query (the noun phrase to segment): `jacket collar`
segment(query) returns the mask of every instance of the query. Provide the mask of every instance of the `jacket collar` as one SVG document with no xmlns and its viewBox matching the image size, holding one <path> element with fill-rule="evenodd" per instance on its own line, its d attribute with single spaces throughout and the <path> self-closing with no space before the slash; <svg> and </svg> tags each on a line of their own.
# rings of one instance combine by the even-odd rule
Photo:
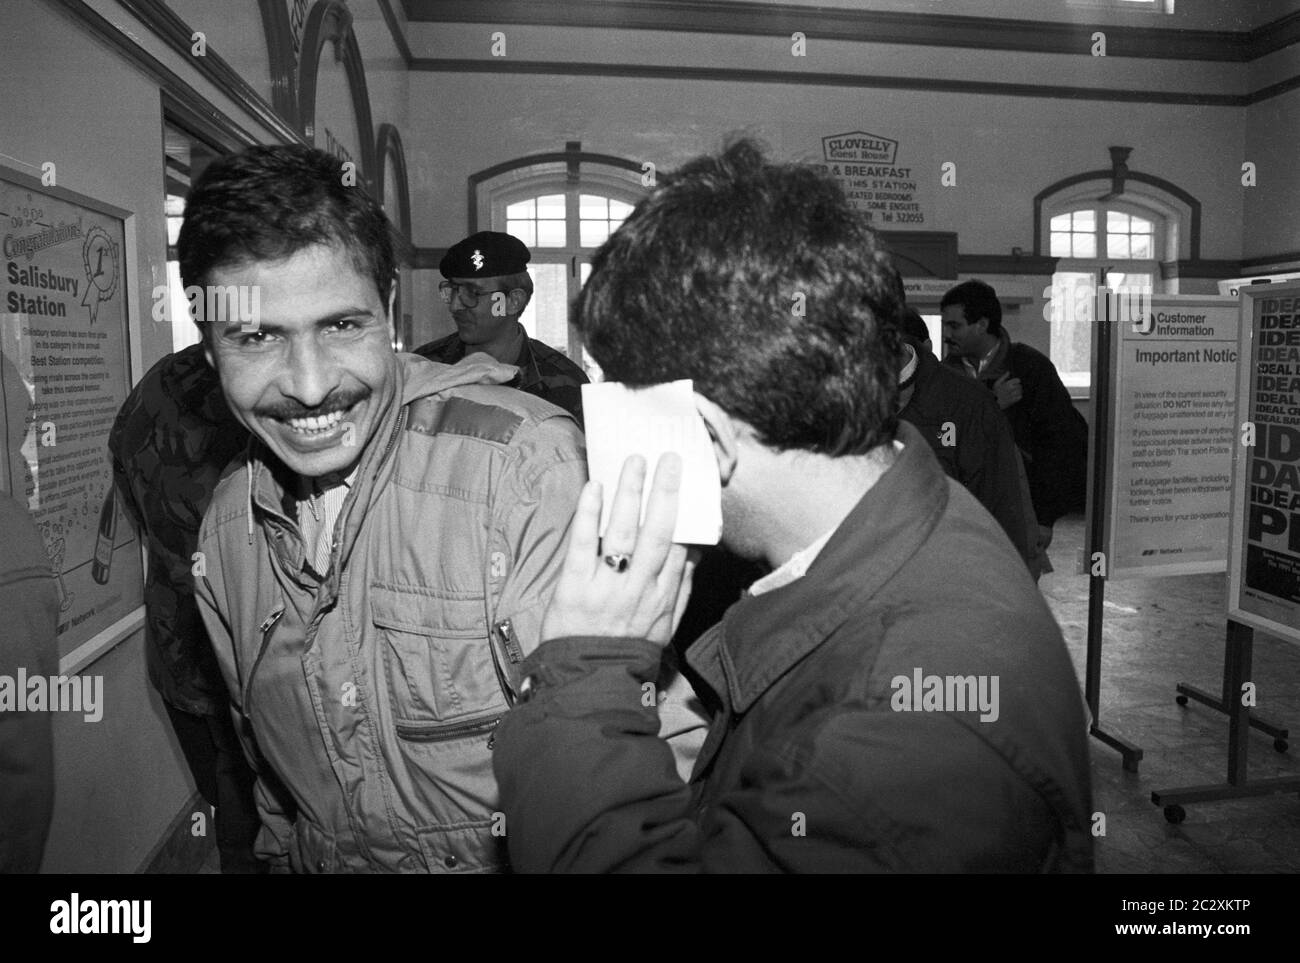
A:
<svg viewBox="0 0 1300 963">
<path fill-rule="evenodd" d="M 518 371 L 514 366 L 501 364 L 482 352 L 471 355 L 454 365 L 446 365 L 411 354 L 396 355 L 393 392 L 378 425 L 363 454 L 339 518 L 343 533 L 326 586 L 328 595 L 333 595 L 343 563 L 349 556 L 374 492 L 382 487 L 383 479 L 391 469 L 391 456 L 404 425 L 406 408 L 417 400 L 467 384 L 500 384 L 511 380 Z M 260 522 L 265 529 L 276 526 L 283 530 L 296 516 L 292 502 L 297 491 L 297 480 L 256 436 L 251 436 L 248 456 L 249 522 L 251 537 L 254 503 L 260 511 Z M 291 564 L 285 564 L 287 572 L 295 567 Z"/>
<path fill-rule="evenodd" d="M 687 661 L 720 695 L 725 691 L 734 711 L 744 712 L 783 675 L 813 651 L 856 612 L 865 608 L 928 538 L 946 506 L 948 495 L 946 478 L 921 434 L 908 423 L 899 423 L 897 438 L 904 446 L 895 461 L 846 517 L 803 577 L 765 595 L 744 598 L 729 609 L 720 625 L 688 650 Z"/>
<path fill-rule="evenodd" d="M 525 332 L 520 352 L 515 364 L 519 371 L 517 387 L 521 390 L 526 390 L 542 384 L 542 376 L 532 346 L 532 342 Z"/>
<path fill-rule="evenodd" d="M 1004 328 L 999 332 L 997 345 L 994 349 L 987 365 L 983 371 L 978 371 L 978 362 L 976 366 L 977 377 L 982 381 L 996 380 L 1006 371 L 1010 346 L 1009 336 Z"/>
</svg>

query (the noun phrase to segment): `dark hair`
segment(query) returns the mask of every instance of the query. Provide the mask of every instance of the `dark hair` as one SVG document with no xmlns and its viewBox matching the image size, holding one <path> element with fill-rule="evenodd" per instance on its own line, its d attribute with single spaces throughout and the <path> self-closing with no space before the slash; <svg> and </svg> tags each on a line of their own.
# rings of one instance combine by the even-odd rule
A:
<svg viewBox="0 0 1300 963">
<path fill-rule="evenodd" d="M 899 303 L 889 280 L 890 264 L 863 216 L 851 208 L 837 183 L 823 172 L 805 165 L 768 163 L 755 143 L 738 139 L 717 156 L 698 157 L 662 181 L 597 252 L 576 309 L 575 324 L 584 334 L 587 347 L 609 379 L 638 386 L 690 378 L 699 392 L 753 427 L 763 443 L 779 450 L 799 449 L 832 455 L 861 454 L 894 438 L 899 344 L 895 324 Z"/>
<path fill-rule="evenodd" d="M 991 335 L 998 336 L 1002 329 L 1002 307 L 994 289 L 985 282 L 978 280 L 969 280 L 957 285 L 946 292 L 941 301 L 941 309 L 957 303 L 962 306 L 967 323 L 974 323 L 983 317 L 988 319 L 987 332 Z"/>
<path fill-rule="evenodd" d="M 904 335 L 921 342 L 930 340 L 930 333 L 923 318 L 917 309 L 910 306 L 904 306 L 899 317 L 899 328 Z"/>
<path fill-rule="evenodd" d="M 348 253 L 360 275 L 372 277 L 385 306 L 394 280 L 396 264 L 389 224 L 381 207 L 359 186 L 346 186 L 343 163 L 323 151 L 298 145 L 255 146 L 213 162 L 196 181 L 187 199 L 184 220 L 177 243 L 180 273 L 185 286 L 205 286 L 212 270 L 257 261 L 280 260 L 316 244 L 336 245 Z"/>
</svg>

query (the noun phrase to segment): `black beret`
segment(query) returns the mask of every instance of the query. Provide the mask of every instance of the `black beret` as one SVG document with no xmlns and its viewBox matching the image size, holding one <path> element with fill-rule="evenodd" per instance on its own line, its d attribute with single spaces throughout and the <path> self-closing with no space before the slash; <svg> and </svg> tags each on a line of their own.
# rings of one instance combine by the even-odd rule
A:
<svg viewBox="0 0 1300 963">
<path fill-rule="evenodd" d="M 444 278 L 485 277 L 504 276 L 523 272 L 531 256 L 527 247 L 517 238 L 507 233 L 490 231 L 482 231 L 468 237 L 451 247 L 440 261 L 439 269 Z"/>
</svg>

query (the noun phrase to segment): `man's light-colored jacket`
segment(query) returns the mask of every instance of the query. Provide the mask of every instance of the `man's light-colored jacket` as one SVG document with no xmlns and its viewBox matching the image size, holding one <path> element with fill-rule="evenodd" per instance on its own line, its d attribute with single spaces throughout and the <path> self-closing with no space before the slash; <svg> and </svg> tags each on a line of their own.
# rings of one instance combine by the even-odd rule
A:
<svg viewBox="0 0 1300 963">
<path fill-rule="evenodd" d="M 492 771 L 493 729 L 512 701 L 519 663 L 537 644 L 542 612 L 559 569 L 562 547 L 586 472 L 582 433 L 564 411 L 529 395 L 499 386 L 516 372 L 481 356 L 451 367 L 399 354 L 395 395 L 364 454 L 335 528 L 330 573 L 323 583 L 304 570 L 292 476 L 258 440 L 228 470 L 203 521 L 196 592 L 232 697 L 237 724 L 259 771 L 257 798 L 263 821 L 258 854 L 299 871 L 471 871 L 505 869 L 504 825 Z"/>
</svg>

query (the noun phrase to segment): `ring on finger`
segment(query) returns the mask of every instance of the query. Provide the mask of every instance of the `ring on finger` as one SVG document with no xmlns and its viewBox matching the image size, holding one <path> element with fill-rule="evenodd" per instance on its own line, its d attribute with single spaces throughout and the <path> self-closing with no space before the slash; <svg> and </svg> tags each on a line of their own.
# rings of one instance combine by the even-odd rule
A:
<svg viewBox="0 0 1300 963">
<path fill-rule="evenodd" d="M 631 558 L 630 554 L 616 553 L 605 554 L 603 558 L 604 563 L 616 572 L 621 573 L 626 571 L 630 564 Z"/>
</svg>

